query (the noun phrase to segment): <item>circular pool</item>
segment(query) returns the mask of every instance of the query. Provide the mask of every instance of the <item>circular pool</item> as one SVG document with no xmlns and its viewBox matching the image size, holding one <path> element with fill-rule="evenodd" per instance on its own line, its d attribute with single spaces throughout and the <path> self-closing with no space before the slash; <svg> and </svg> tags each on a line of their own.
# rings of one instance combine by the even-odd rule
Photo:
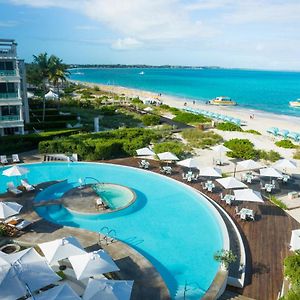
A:
<svg viewBox="0 0 300 300">
<path fill-rule="evenodd" d="M 219 268 L 219 263 L 215 261 L 213 257 L 215 252 L 223 248 L 228 249 L 228 236 L 225 225 L 220 216 L 212 204 L 195 190 L 170 178 L 151 172 L 129 167 L 108 164 L 88 163 L 42 163 L 25 165 L 30 171 L 26 176 L 30 183 L 35 184 L 47 181 L 68 179 L 68 183 L 60 186 L 49 187 L 57 199 L 69 190 L 78 186 L 78 178 L 93 177 L 102 182 L 107 182 L 124 186 L 134 191 L 136 195 L 136 201 L 124 209 L 109 214 L 97 215 L 87 215 L 71 212 L 59 205 L 43 206 L 36 208 L 38 213 L 47 220 L 58 224 L 82 228 L 98 232 L 107 227 L 114 230 L 118 239 L 130 245 L 150 260 L 163 277 L 170 291 L 172 298 L 181 298 L 185 292 L 187 299 L 199 299 L 205 294 L 214 279 Z M 0 175 L 0 192 L 5 192 L 6 183 L 12 179 Z"/>
</svg>

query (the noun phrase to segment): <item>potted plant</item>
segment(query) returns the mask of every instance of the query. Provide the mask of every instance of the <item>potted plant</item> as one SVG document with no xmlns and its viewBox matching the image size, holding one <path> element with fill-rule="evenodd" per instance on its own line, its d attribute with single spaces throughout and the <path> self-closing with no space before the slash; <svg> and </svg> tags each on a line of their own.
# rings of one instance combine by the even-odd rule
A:
<svg viewBox="0 0 300 300">
<path fill-rule="evenodd" d="M 214 259 L 219 262 L 221 262 L 221 268 L 227 271 L 230 264 L 230 263 L 235 262 L 237 258 L 237 256 L 233 254 L 232 250 L 226 250 L 222 249 L 218 251 L 214 254 Z"/>
</svg>

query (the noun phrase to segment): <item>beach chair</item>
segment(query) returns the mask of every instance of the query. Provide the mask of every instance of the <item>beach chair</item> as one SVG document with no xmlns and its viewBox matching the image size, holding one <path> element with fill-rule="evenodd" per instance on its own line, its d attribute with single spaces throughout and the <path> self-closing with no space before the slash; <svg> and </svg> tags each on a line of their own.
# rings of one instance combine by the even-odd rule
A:
<svg viewBox="0 0 300 300">
<path fill-rule="evenodd" d="M 22 193 L 22 191 L 18 190 L 15 186 L 13 182 L 8 182 L 7 185 L 7 191 L 13 193 L 15 195 L 21 195 Z"/>
<path fill-rule="evenodd" d="M 239 215 L 240 213 L 239 214 L 239 209 L 237 205 L 235 208 L 235 215 Z"/>
<path fill-rule="evenodd" d="M 15 163 L 19 163 L 20 161 L 18 154 L 12 154 L 12 162 Z"/>
<path fill-rule="evenodd" d="M 277 136 L 277 135 L 279 131 L 280 130 L 276 127 L 272 127 L 268 129 L 267 128 L 267 132 L 272 134 L 276 136 Z"/>
<path fill-rule="evenodd" d="M 182 178 L 183 180 L 187 180 L 187 174 L 183 173 L 182 174 Z"/>
<path fill-rule="evenodd" d="M 21 179 L 21 184 L 25 189 L 27 191 L 34 191 L 35 189 L 35 187 L 33 185 L 29 184 L 27 180 L 23 179 Z"/>
<path fill-rule="evenodd" d="M 0 159 L 1 164 L 5 165 L 3 164 L 8 164 L 8 161 L 6 155 L 2 155 L 1 154 Z"/>
<path fill-rule="evenodd" d="M 193 181 L 197 181 L 199 177 L 199 174 L 192 174 L 192 179 Z"/>
<path fill-rule="evenodd" d="M 279 131 L 278 130 L 277 135 L 284 137 L 282 138 L 287 138 L 287 137 L 289 133 L 289 131 L 284 129 Z"/>
</svg>

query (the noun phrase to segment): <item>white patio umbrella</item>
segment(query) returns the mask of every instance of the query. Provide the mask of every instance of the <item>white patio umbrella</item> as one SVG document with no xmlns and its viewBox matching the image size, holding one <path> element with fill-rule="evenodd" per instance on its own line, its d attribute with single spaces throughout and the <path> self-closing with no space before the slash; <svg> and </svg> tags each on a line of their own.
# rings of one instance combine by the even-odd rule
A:
<svg viewBox="0 0 300 300">
<path fill-rule="evenodd" d="M 277 178 L 281 178 L 283 176 L 282 173 L 275 169 L 271 167 L 267 168 L 264 168 L 259 170 L 260 172 L 260 176 L 269 177 Z"/>
<path fill-rule="evenodd" d="M 247 185 L 233 177 L 225 177 L 227 178 L 216 179 L 216 181 L 222 185 L 225 189 L 242 188 L 248 187 L 247 186 Z"/>
<path fill-rule="evenodd" d="M 222 177 L 221 170 L 213 167 L 207 167 L 203 168 L 200 168 L 199 171 L 199 175 L 205 177 L 210 177 L 215 178 Z"/>
<path fill-rule="evenodd" d="M 297 167 L 296 163 L 288 159 L 281 159 L 277 161 L 271 166 L 274 168 L 282 170 L 286 171 L 284 170 L 288 169 L 296 169 Z"/>
<path fill-rule="evenodd" d="M 50 264 L 53 264 L 60 260 L 67 258 L 70 256 L 75 255 L 84 254 L 86 253 L 75 237 L 69 236 L 70 237 L 66 237 L 52 241 L 39 244 L 38 245 L 44 254 L 47 260 Z"/>
<path fill-rule="evenodd" d="M 10 217 L 11 216 L 15 215 L 19 213 L 23 206 L 15 202 L 0 202 L 0 219 L 6 219 Z"/>
<path fill-rule="evenodd" d="M 259 163 L 251 159 L 248 160 L 244 160 L 244 161 L 237 162 L 237 166 L 241 168 L 241 169 L 248 170 L 252 170 L 264 168 L 262 167 L 264 166 Z"/>
<path fill-rule="evenodd" d="M 241 189 L 239 190 L 234 190 L 234 192 L 235 200 L 240 201 L 258 202 L 264 202 L 260 193 L 260 192 L 255 191 L 251 189 Z"/>
<path fill-rule="evenodd" d="M 90 278 L 87 286 L 82 298 L 85 300 L 96 300 L 100 299 L 111 300 L 130 300 L 131 293 L 133 284 L 133 281 L 117 280 L 94 279 Z"/>
<path fill-rule="evenodd" d="M 295 251 L 300 249 L 300 229 L 295 229 L 297 230 L 292 230 L 292 233 L 290 242 L 290 246 L 292 251 Z"/>
<path fill-rule="evenodd" d="M 59 299 L 68 300 L 82 300 L 69 285 L 65 283 L 65 284 L 57 286 L 56 286 L 37 295 L 28 299 L 29 300 L 61 300 Z"/>
<path fill-rule="evenodd" d="M 71 256 L 68 258 L 71 264 L 78 280 L 80 280 L 91 277 L 97 274 L 102 274 L 110 272 L 119 271 L 118 267 L 109 255 L 108 253 L 103 250 L 99 250 L 94 252 Z"/>
<path fill-rule="evenodd" d="M 163 161 L 176 161 L 180 159 L 174 154 L 170 152 L 165 152 L 157 154 L 158 158 Z"/>
<path fill-rule="evenodd" d="M 220 155 L 220 162 L 222 158 L 222 154 L 227 152 L 230 151 L 231 151 L 231 150 L 223 145 L 219 145 L 211 147 L 212 150 Z"/>
<path fill-rule="evenodd" d="M 49 92 L 45 94 L 45 98 L 48 99 L 58 99 L 58 95 L 51 90 Z"/>
<path fill-rule="evenodd" d="M 0 251 L 0 299 L 14 300 L 29 294 L 44 287 L 54 283 L 60 279 L 61 279 L 50 267 L 44 257 L 39 255 L 34 248 L 29 248 L 22 251 L 10 255 L 6 255 Z"/>
<path fill-rule="evenodd" d="M 199 170 L 200 166 L 199 160 L 193 157 L 194 158 L 190 158 L 177 162 L 178 165 L 186 167 L 191 169 L 192 168 L 198 168 Z"/>
<path fill-rule="evenodd" d="M 29 171 L 27 168 L 21 167 L 17 165 L 14 166 L 9 168 L 3 171 L 2 174 L 9 177 L 16 176 L 21 176 L 30 172 Z"/>
<path fill-rule="evenodd" d="M 155 154 L 152 150 L 147 147 L 143 148 L 141 148 L 136 150 L 137 155 L 142 156 L 154 156 Z"/>
</svg>

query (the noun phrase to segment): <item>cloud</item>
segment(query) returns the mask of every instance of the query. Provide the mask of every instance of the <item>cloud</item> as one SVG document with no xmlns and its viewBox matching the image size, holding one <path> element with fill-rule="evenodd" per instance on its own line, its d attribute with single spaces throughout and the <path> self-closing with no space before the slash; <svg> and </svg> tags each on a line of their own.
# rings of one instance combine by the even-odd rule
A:
<svg viewBox="0 0 300 300">
<path fill-rule="evenodd" d="M 126 50 L 135 49 L 140 47 L 144 44 L 143 43 L 133 38 L 127 37 L 128 38 L 118 39 L 111 44 L 112 49 L 119 50 Z"/>
<path fill-rule="evenodd" d="M 16 21 L 0 21 L 0 27 L 14 27 L 18 25 L 18 22 Z"/>
</svg>

